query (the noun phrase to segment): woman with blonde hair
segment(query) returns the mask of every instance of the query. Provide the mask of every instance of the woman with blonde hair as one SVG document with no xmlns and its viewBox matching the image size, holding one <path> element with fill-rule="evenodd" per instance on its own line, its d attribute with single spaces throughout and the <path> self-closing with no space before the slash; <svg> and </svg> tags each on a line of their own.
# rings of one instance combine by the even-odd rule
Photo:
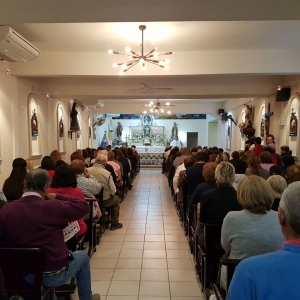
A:
<svg viewBox="0 0 300 300">
<path fill-rule="evenodd" d="M 279 175 L 271 175 L 267 180 L 274 192 L 274 201 L 272 206 L 272 210 L 277 211 L 278 211 L 279 203 L 284 190 L 287 188 L 287 183 L 284 177 L 283 177 Z"/>
<path fill-rule="evenodd" d="M 223 161 L 228 162 L 229 160 L 229 158 L 227 154 L 225 153 L 222 153 L 218 154 L 215 160 L 216 163 L 218 164 L 222 162 Z"/>
<path fill-rule="evenodd" d="M 240 182 L 237 189 L 237 195 L 238 201 L 243 208 L 243 211 L 232 211 L 228 213 L 224 220 L 221 233 L 221 242 L 222 246 L 231 259 L 243 259 L 247 257 L 253 256 L 275 251 L 279 249 L 280 245 L 285 239 L 282 233 L 278 219 L 277 213 L 271 209 L 273 204 L 274 197 L 274 193 L 269 183 L 259 176 L 253 175 L 243 178 Z M 221 285 L 225 288 L 226 276 L 222 267 L 221 278 Z"/>
</svg>

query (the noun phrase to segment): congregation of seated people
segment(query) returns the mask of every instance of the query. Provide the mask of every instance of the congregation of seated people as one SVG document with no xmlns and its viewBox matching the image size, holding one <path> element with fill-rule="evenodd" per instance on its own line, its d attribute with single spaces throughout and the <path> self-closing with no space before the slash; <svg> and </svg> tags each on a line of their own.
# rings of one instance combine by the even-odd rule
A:
<svg viewBox="0 0 300 300">
<path fill-rule="evenodd" d="M 219 276 L 215 278 L 217 284 L 229 294 L 227 299 L 286 299 L 297 299 L 296 289 L 297 285 L 288 284 L 289 291 L 281 284 L 278 288 L 286 293 L 281 292 L 277 295 L 267 287 L 267 283 L 274 276 L 277 283 L 282 276 L 279 270 L 273 274 L 269 271 L 262 271 L 261 274 L 270 274 L 267 281 L 255 275 L 255 280 L 261 295 L 257 296 L 241 292 L 241 283 L 244 287 L 248 284 L 247 290 L 253 292 L 256 287 L 251 284 L 251 276 L 242 271 L 253 269 L 248 258 L 253 257 L 253 262 L 258 266 L 264 255 L 271 258 L 279 257 L 292 248 L 297 254 L 294 259 L 299 261 L 300 251 L 300 232 L 298 226 L 299 222 L 294 223 L 300 211 L 300 194 L 296 195 L 296 190 L 300 191 L 300 165 L 295 164 L 295 160 L 289 147 L 284 145 L 279 148 L 280 154 L 276 153 L 276 146 L 274 136 L 268 134 L 266 147 L 262 145 L 262 140 L 259 136 L 246 141 L 245 151 L 233 151 L 231 155 L 220 148 L 214 147 L 192 147 L 191 149 L 174 147 L 166 148 L 163 159 L 162 172 L 166 175 L 175 203 L 180 203 L 179 208 L 185 203 L 190 212 L 198 208 L 195 233 L 198 237 L 198 243 L 204 245 L 204 240 L 202 224 L 221 224 L 221 237 L 218 243 L 227 258 L 245 262 L 238 270 L 234 277 L 232 287 L 227 291 L 227 278 L 226 267 L 220 267 Z M 220 299 L 210 290 L 206 298 L 211 294 L 211 299 Z M 284 276 L 291 278 L 286 267 L 284 267 Z M 297 278 L 300 274 L 299 268 L 292 274 Z M 288 264 L 292 263 L 292 256 L 286 258 Z M 191 248 L 191 252 L 196 256 L 195 249 Z M 295 209 L 297 207 L 296 211 L 292 213 L 291 209 Z M 295 194 L 295 200 L 290 196 Z M 263 287 L 268 291 L 263 293 Z M 276 269 L 274 261 L 273 271 Z M 273 296 L 268 296 L 268 292 Z M 240 291 L 243 296 L 239 295 Z"/>
<path fill-rule="evenodd" d="M 114 150 L 101 148 L 95 149 L 89 148 L 73 152 L 70 157 L 70 164 L 64 161 L 59 151 L 55 150 L 51 152 L 49 156 L 44 156 L 39 167 L 34 169 L 31 162 L 22 158 L 13 159 L 11 175 L 5 180 L 2 191 L 0 188 L 0 247 L 23 248 L 42 248 L 44 252 L 43 275 L 43 284 L 49 287 L 53 286 L 57 287 L 68 283 L 72 277 L 76 277 L 79 300 L 100 300 L 100 295 L 96 294 L 92 295 L 91 286 L 90 258 L 85 251 L 68 249 L 69 245 L 64 234 L 65 228 L 76 222 L 75 230 L 72 234 L 77 240 L 87 237 L 87 221 L 89 217 L 90 206 L 85 199 L 95 199 L 103 188 L 103 206 L 111 209 L 111 219 L 110 230 L 116 230 L 122 228 L 119 218 L 120 205 L 121 199 L 115 192 L 120 192 L 123 188 L 128 189 L 132 188 L 131 182 L 138 172 L 139 157 L 134 149 L 118 149 Z M 94 221 L 98 221 L 102 214 L 98 201 L 93 201 L 93 211 L 92 216 Z M 0 271 L 0 299 L 9 299 L 3 288 L 3 277 Z M 34 285 L 34 278 L 29 274 L 23 277 L 28 282 Z M 128 186 L 117 186 L 124 181 L 129 182 Z"/>
</svg>

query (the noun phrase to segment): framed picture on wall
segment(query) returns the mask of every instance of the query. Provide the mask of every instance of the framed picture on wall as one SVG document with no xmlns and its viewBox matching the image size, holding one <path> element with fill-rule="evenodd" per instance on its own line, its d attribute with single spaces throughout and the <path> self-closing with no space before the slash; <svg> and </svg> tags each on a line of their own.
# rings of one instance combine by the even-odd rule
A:
<svg viewBox="0 0 300 300">
<path fill-rule="evenodd" d="M 293 108 L 292 111 L 290 121 L 290 134 L 288 135 L 293 136 L 297 136 L 297 131 L 298 123 L 297 118 L 295 114 L 297 113 L 293 111 L 295 110 Z"/>
<path fill-rule="evenodd" d="M 32 113 L 31 122 L 31 126 L 32 136 L 38 136 L 38 122 L 36 110 L 35 108 Z"/>
</svg>

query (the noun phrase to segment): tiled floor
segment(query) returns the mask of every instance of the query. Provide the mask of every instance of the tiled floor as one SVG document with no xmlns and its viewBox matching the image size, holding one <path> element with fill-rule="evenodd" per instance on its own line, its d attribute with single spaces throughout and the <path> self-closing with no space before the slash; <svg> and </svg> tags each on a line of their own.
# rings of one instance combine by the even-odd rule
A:
<svg viewBox="0 0 300 300">
<path fill-rule="evenodd" d="M 186 240 L 172 201 L 166 178 L 158 169 L 142 169 L 134 181 L 133 188 L 128 194 L 121 206 L 120 215 L 120 220 L 123 224 L 123 228 L 115 231 L 107 230 L 101 241 L 98 251 L 93 257 L 91 265 L 93 293 L 99 293 L 102 300 L 199 300 L 203 299 L 195 273 L 191 257 Z"/>
</svg>

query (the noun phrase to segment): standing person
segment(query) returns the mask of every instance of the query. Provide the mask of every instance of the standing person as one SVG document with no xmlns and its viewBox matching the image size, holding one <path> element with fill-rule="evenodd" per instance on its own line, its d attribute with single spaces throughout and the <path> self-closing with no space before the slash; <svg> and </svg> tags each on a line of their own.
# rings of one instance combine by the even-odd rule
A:
<svg viewBox="0 0 300 300">
<path fill-rule="evenodd" d="M 275 139 L 273 135 L 272 134 L 268 134 L 266 138 L 266 146 L 271 147 L 273 148 L 276 153 L 276 148 Z"/>
<path fill-rule="evenodd" d="M 76 251 L 70 254 L 64 241 L 63 230 L 63 225 L 81 218 L 89 212 L 89 204 L 76 198 L 57 194 L 48 194 L 48 188 L 52 180 L 46 170 L 40 169 L 36 169 L 29 172 L 25 180 L 24 195 L 18 200 L 7 204 L 1 209 L 0 218 L 0 239 L 4 247 L 14 247 L 43 248 L 44 252 L 43 275 L 43 284 L 46 286 L 59 286 L 68 282 L 72 277 L 76 277 L 79 299 L 82 300 L 100 300 L 100 294 L 92 295 L 91 286 L 90 261 L 88 255 L 82 251 Z M 26 281 L 33 283 L 34 279 L 32 275 L 26 275 Z M 46 196 L 49 200 L 45 200 Z"/>
<path fill-rule="evenodd" d="M 252 149 L 255 153 L 257 157 L 259 157 L 261 153 L 262 153 L 264 148 L 262 147 L 264 146 L 261 146 L 262 139 L 259 137 L 255 137 L 254 142 L 255 145 L 253 149 Z"/>
<path fill-rule="evenodd" d="M 280 245 L 280 250 L 274 252 L 245 259 L 238 265 L 235 271 L 230 285 L 228 294 L 226 300 L 232 300 L 240 299 L 247 300 L 261 300 L 270 299 L 274 300 L 291 299 L 299 299 L 300 259 L 300 226 L 299 222 L 300 216 L 300 203 L 299 199 L 300 191 L 300 182 L 296 182 L 289 185 L 283 193 L 278 210 L 278 217 L 282 232 L 285 237 L 286 241 Z"/>
<path fill-rule="evenodd" d="M 13 168 L 11 173 L 9 177 L 5 180 L 3 187 L 3 193 L 5 194 L 7 201 L 11 201 L 19 199 L 22 196 L 23 192 L 24 183 L 25 177 L 27 173 L 27 165 L 26 161 L 22 158 L 17 158 L 13 160 L 12 168 Z"/>
</svg>

